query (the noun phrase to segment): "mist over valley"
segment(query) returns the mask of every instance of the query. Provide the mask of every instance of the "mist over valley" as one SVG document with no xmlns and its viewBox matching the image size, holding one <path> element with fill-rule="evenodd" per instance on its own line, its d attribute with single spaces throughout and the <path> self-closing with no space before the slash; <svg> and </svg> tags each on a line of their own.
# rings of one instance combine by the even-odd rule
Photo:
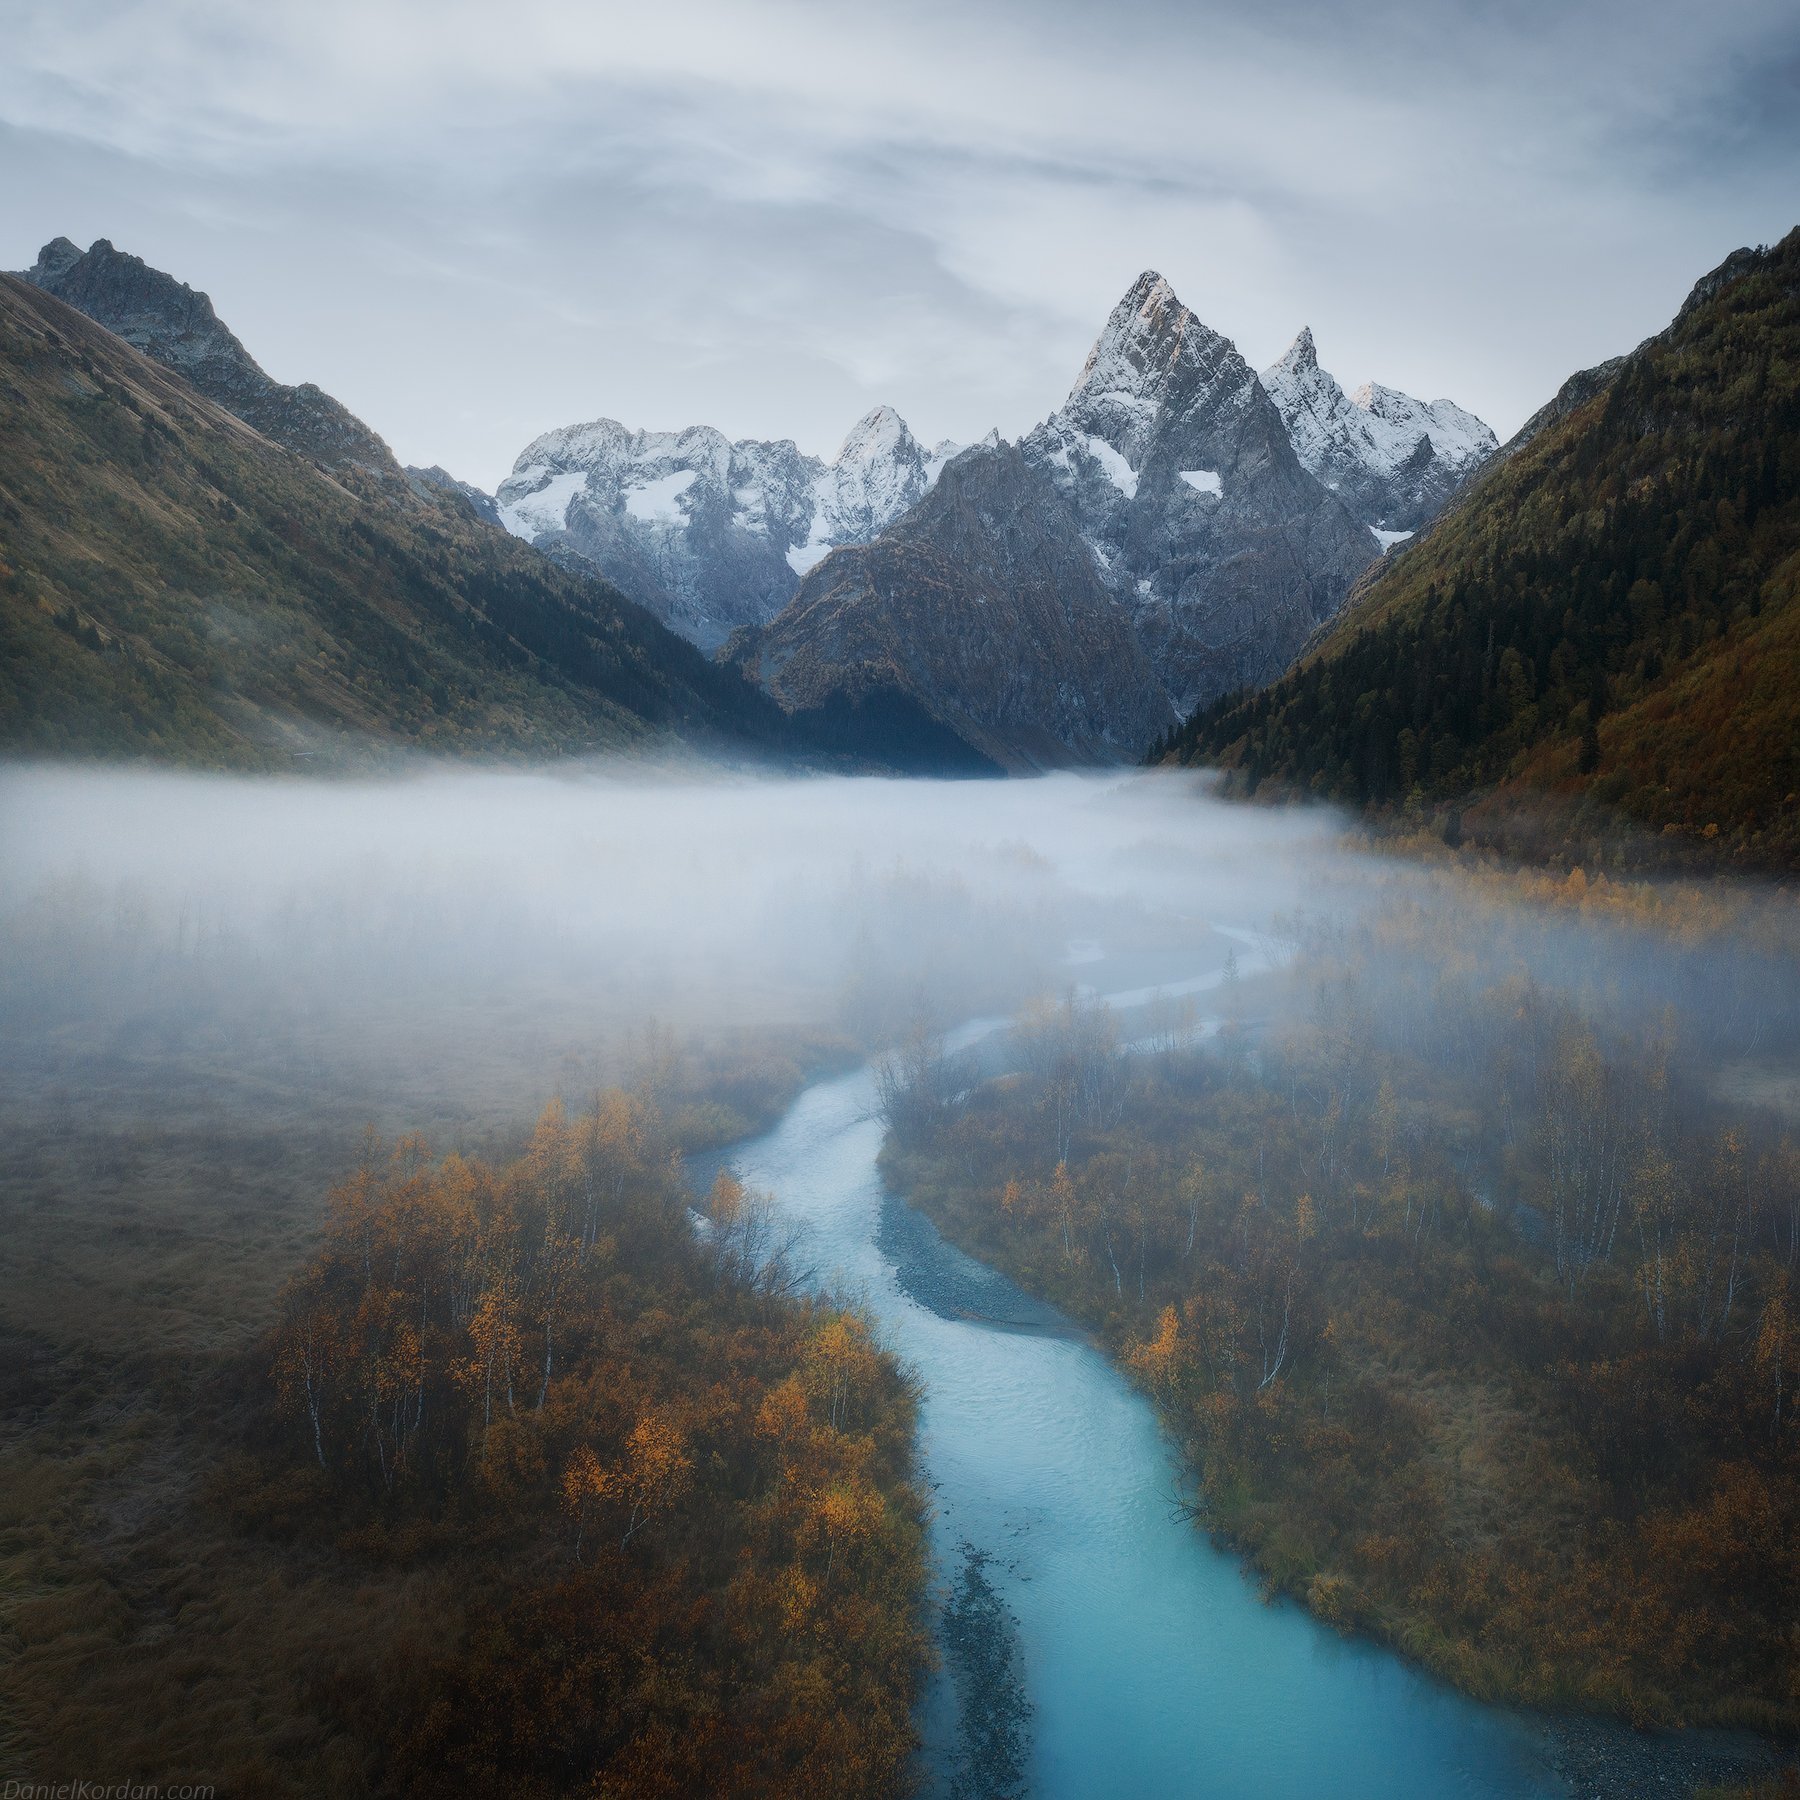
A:
<svg viewBox="0 0 1800 1800">
<path fill-rule="evenodd" d="M 1791 8 L 1298 9 L 828 8 L 720 0 L 677 15 L 527 0 L 510 9 L 17 1 L 0 70 L 0 444 L 0 1783 L 8 1800 L 95 1792 L 256 1800 L 1443 1800 L 1776 1800 L 1800 1782 L 1800 272 Z"/>
</svg>

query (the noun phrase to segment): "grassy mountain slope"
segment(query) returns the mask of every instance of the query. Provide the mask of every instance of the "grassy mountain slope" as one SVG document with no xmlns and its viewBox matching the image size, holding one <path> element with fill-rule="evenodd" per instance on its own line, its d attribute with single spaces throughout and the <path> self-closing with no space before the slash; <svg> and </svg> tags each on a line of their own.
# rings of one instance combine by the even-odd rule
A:
<svg viewBox="0 0 1800 1800">
<path fill-rule="evenodd" d="M 303 754 L 341 760 L 399 748 L 536 755 L 623 748 L 668 732 L 792 747 L 796 728 L 735 672 L 716 667 L 602 582 L 567 573 L 475 517 L 463 503 L 423 484 L 399 494 L 352 467 L 328 474 L 265 438 L 80 313 L 16 278 L 0 276 L 0 749 L 21 753 L 138 755 L 211 765 L 274 766 Z"/>
<path fill-rule="evenodd" d="M 1515 840 L 1528 812 L 1545 848 L 1607 835 L 1614 811 L 1668 847 L 1775 869 L 1800 867 L 1800 264 L 1800 230 L 1769 250 L 1739 253 L 1699 286 L 1670 328 L 1620 362 L 1602 387 L 1494 465 L 1422 540 L 1392 558 L 1295 669 L 1263 693 L 1235 695 L 1193 716 L 1163 748 L 1181 761 L 1222 763 L 1241 792 L 1272 784 L 1385 811 L 1457 811 L 1464 831 Z"/>
</svg>

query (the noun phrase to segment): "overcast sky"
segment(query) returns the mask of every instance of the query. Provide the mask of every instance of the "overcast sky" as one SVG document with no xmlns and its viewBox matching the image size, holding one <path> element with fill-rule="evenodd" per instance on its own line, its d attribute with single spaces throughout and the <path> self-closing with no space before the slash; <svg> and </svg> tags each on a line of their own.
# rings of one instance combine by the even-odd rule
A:
<svg viewBox="0 0 1800 1800">
<path fill-rule="evenodd" d="M 48 237 L 107 238 L 203 289 L 272 375 L 323 385 L 386 436 L 399 454 L 493 486 L 537 431 L 597 415 L 662 429 L 702 422 L 828 454 L 868 406 L 891 402 L 926 440 L 1021 432 L 1060 401 L 1112 302 L 1149 266 L 1261 368 L 1311 323 L 1322 360 L 1348 387 L 1368 378 L 1472 407 L 1506 435 L 1570 373 L 1664 325 L 1694 279 L 1740 243 L 1775 240 L 1800 221 L 1800 11 L 1791 0 L 1513 0 L 1179 4 L 1176 0 L 860 5 L 705 0 L 621 5 L 566 0 L 0 0 L 0 266 L 25 267 Z"/>
</svg>

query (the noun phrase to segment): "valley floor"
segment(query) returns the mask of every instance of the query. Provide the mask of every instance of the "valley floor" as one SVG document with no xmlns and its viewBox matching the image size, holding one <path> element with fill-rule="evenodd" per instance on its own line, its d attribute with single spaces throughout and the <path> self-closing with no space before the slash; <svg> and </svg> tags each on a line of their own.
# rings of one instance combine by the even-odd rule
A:
<svg viewBox="0 0 1800 1800">
<path fill-rule="evenodd" d="M 1262 1580 L 1344 1629 L 1381 1637 L 1478 1697 L 1552 1710 L 1558 1762 L 1580 1792 L 1633 1793 L 1750 1776 L 1800 1727 L 1789 1620 L 1799 1578 L 1789 1526 L 1800 1507 L 1800 1459 L 1787 1391 L 1788 1225 L 1800 1212 L 1800 1165 L 1781 1113 L 1721 1104 L 1712 1077 L 1719 1045 L 1764 1016 L 1718 986 L 1716 933 L 1655 931 L 1562 960 L 1594 918 L 1542 908 L 1528 918 L 1457 891 L 1478 916 L 1450 934 L 1431 907 L 1398 904 L 1357 930 L 1306 942 L 1288 975 L 1239 992 L 1210 1047 L 1116 1050 L 1109 1023 L 1072 1002 L 1027 1020 L 1015 1038 L 1014 1068 L 957 1101 L 896 1111 L 885 1159 L 891 1181 L 959 1246 L 1091 1328 L 1153 1397 L 1196 1484 L 1196 1519 L 1241 1547 Z M 1756 1095 L 1791 1079 L 1794 1045 L 1763 1041 Z M 1779 1017 L 1795 975 L 1785 948 L 1755 975 Z M 1522 931 L 1554 986 L 1521 977 L 1510 953 Z M 1704 991 L 1711 1013 L 1669 1014 L 1668 997 Z M 1639 999 L 1662 1013 L 1646 1054 Z M 1644 1736 L 1677 1723 L 1731 1729 Z M 1626 962 L 1651 971 L 1635 997 Z"/>
<path fill-rule="evenodd" d="M 510 1557 L 507 1591 L 526 1591 L 546 1550 L 480 1542 L 408 1551 L 350 1522 L 367 1505 L 355 1455 L 344 1466 L 351 1511 L 336 1519 L 323 1498 L 305 1499 L 304 1423 L 278 1414 L 269 1333 L 285 1311 L 284 1292 L 326 1241 L 326 1195 L 368 1154 L 366 1133 L 420 1131 L 433 1145 L 504 1162 L 519 1149 L 534 1101 L 547 1090 L 592 1095 L 612 1073 L 659 1042 L 602 1045 L 550 995 L 519 996 L 516 1009 L 485 1008 L 486 1030 L 421 1053 L 414 1020 L 270 1021 L 251 997 L 242 1015 L 146 1011 L 120 1025 L 43 1020 L 4 1034 L 0 1158 L 0 1778 L 209 1782 L 234 1795 L 392 1792 L 404 1787 L 407 1672 L 436 1669 L 469 1629 L 471 1600 Z M 687 1143 L 716 1143 L 767 1122 L 812 1070 L 848 1049 L 816 1030 L 763 1031 L 678 1055 L 664 1038 L 666 1109 Z M 551 1570 L 568 1551 L 554 1509 L 544 1522 Z M 386 1724 L 370 1716 L 372 1702 L 396 1707 Z M 897 1693 L 902 1740 L 909 1700 Z M 661 1556 L 654 1530 L 639 1542 Z"/>
<path fill-rule="evenodd" d="M 1546 1763 L 1581 1800 L 1633 1800 L 1652 1795 L 1686 1796 L 1698 1792 L 1739 1792 L 1741 1785 L 1775 1775 L 1790 1763 L 1785 1745 L 1754 1733 L 1723 1729 L 1641 1730 L 1605 1717 L 1564 1713 L 1531 1716 L 1532 1729 L 1542 1735 Z M 947 1318 L 981 1318 L 1018 1329 L 1084 1333 L 1084 1328 L 944 1236 L 930 1217 L 896 1194 L 890 1196 L 882 1225 L 882 1250 L 896 1261 L 903 1290 L 920 1303 Z M 889 1165 L 904 1180 L 906 1164 Z"/>
</svg>

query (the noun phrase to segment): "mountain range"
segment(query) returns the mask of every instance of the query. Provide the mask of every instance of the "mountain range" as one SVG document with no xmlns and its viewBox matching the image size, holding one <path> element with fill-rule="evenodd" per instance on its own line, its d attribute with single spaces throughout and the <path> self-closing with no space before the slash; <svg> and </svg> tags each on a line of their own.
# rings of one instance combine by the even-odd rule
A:
<svg viewBox="0 0 1800 1800">
<path fill-rule="evenodd" d="M 801 453 L 791 440 L 732 442 L 709 426 L 674 432 L 632 431 L 608 418 L 549 432 L 528 444 L 496 496 L 499 517 L 509 530 L 547 551 L 584 559 L 679 632 L 711 651 L 739 626 L 768 619 L 793 595 L 797 580 L 839 545 L 868 542 L 923 497 L 957 446 L 946 443 L 927 453 L 892 409 L 880 406 L 855 425 L 831 463 Z"/>
<path fill-rule="evenodd" d="M 1699 282 L 1670 325 L 1633 351 L 1578 374 L 1461 490 L 1430 531 L 1387 558 L 1295 667 L 1268 688 L 1228 696 L 1195 714 L 1165 748 L 1175 760 L 1222 765 L 1239 791 L 1306 792 L 1349 802 L 1415 827 L 1519 851 L 1608 860 L 1697 858 L 1788 870 L 1800 864 L 1800 369 L 1800 230 L 1769 249 L 1739 251 Z"/>
<path fill-rule="evenodd" d="M 1273 678 L 1339 605 L 1369 561 L 1421 524 L 1494 447 L 1494 433 L 1463 409 L 1369 385 L 1349 398 L 1317 364 L 1308 332 L 1278 367 L 1259 378 L 1231 343 L 1183 307 L 1166 279 L 1147 271 L 1116 305 L 1065 403 L 1018 442 L 924 448 L 894 411 L 882 406 L 855 426 L 830 464 L 802 455 L 791 442 L 730 441 L 709 427 L 653 434 L 605 419 L 548 433 L 526 447 L 496 497 L 504 523 L 552 555 L 582 557 L 685 635 L 738 661 L 789 707 L 889 682 L 989 756 L 1017 768 L 1135 755 L 1175 718 L 1227 690 Z M 955 498 L 934 498 L 955 469 Z"/>
<path fill-rule="evenodd" d="M 57 239 L 23 276 L 0 275 L 0 746 L 14 752 L 143 756 L 224 766 L 356 765 L 403 750 L 542 757 L 688 743 L 735 755 L 904 771 L 990 773 L 994 765 L 896 691 L 875 686 L 791 716 L 737 672 L 712 662 L 587 568 L 562 568 L 500 528 L 492 499 L 438 470 L 403 470 L 374 432 L 318 387 L 274 383 L 217 317 L 208 298 L 100 240 L 85 254 Z"/>
<path fill-rule="evenodd" d="M 1165 279 L 1146 272 L 1115 307 L 1064 404 L 1018 442 L 923 445 L 890 407 L 869 412 L 828 463 L 787 441 L 731 440 L 709 427 L 651 433 L 605 419 L 547 432 L 530 443 L 494 496 L 437 468 L 402 468 L 378 435 L 319 387 L 275 382 L 219 318 L 208 297 L 101 238 L 85 250 L 59 237 L 19 279 L 81 313 L 297 461 L 289 480 L 323 479 L 389 524 L 443 512 L 492 558 L 494 526 L 544 553 L 528 567 L 535 582 L 572 584 L 606 610 L 630 601 L 726 665 L 700 684 L 743 727 L 765 692 L 776 701 L 752 735 L 791 735 L 823 755 L 896 759 L 906 767 L 1023 769 L 1135 757 L 1195 707 L 1228 690 L 1273 679 L 1340 604 L 1370 560 L 1427 516 L 1493 446 L 1492 433 L 1448 401 L 1425 404 L 1373 385 L 1348 398 L 1314 358 L 1310 334 L 1260 379 L 1230 342 L 1184 308 Z M 68 568 L 45 572 L 66 593 Z"/>
<path fill-rule="evenodd" d="M 1625 855 L 1607 820 L 1649 827 L 1632 845 L 1786 869 L 1800 848 L 1800 232 L 1771 249 L 1739 251 L 1700 281 L 1670 326 L 1630 352 L 1574 375 L 1506 446 L 1463 409 L 1370 385 L 1349 394 L 1320 366 L 1308 331 L 1261 376 L 1150 272 L 1115 307 L 1065 402 L 1022 439 L 926 449 L 889 408 L 870 413 L 832 461 L 703 429 L 655 435 L 603 421 L 538 438 L 495 497 L 436 468 L 402 468 L 376 433 L 318 387 L 275 382 L 197 292 L 100 239 L 85 252 L 60 238 L 0 291 L 0 741 L 11 749 L 266 765 L 411 747 L 537 756 L 683 740 L 818 764 L 965 773 L 1156 756 L 1222 766 L 1238 790 L 1319 793 L 1451 838 Z M 636 582 L 648 610 L 606 577 Z"/>
</svg>

